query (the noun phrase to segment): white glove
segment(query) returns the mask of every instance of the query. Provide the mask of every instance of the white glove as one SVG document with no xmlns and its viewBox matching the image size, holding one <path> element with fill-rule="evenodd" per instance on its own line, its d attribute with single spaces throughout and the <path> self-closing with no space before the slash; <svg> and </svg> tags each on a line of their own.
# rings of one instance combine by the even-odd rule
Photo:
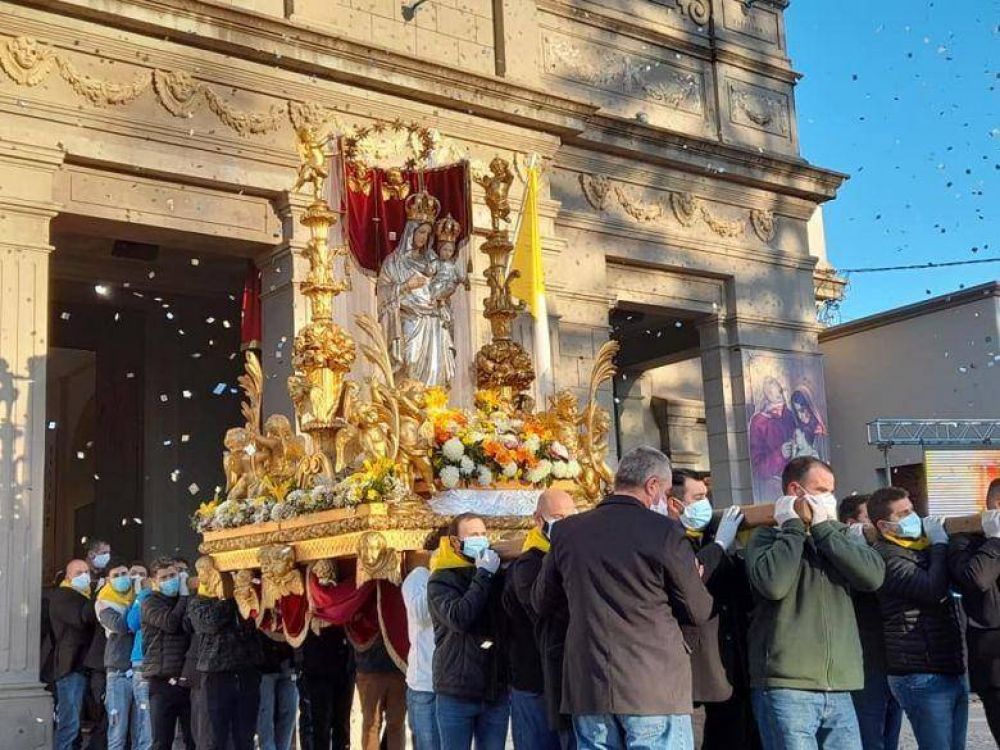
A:
<svg viewBox="0 0 1000 750">
<path fill-rule="evenodd" d="M 794 507 L 797 498 L 793 496 L 784 496 L 775 503 L 774 512 L 775 521 L 779 527 L 789 520 L 800 519 Z"/>
<path fill-rule="evenodd" d="M 743 514 L 739 506 L 734 505 L 725 510 L 721 518 L 716 532 L 714 541 L 728 551 L 734 543 L 740 526 L 743 520 Z"/>
<path fill-rule="evenodd" d="M 497 552 L 492 549 L 487 549 L 476 559 L 476 568 L 485 570 L 492 575 L 496 573 L 500 566 L 500 558 Z"/>
<path fill-rule="evenodd" d="M 811 525 L 815 526 L 830 520 L 835 520 L 835 516 L 831 515 L 827 507 L 824 503 L 818 501 L 811 496 L 807 496 L 806 500 L 811 510 L 812 514 Z"/>
<path fill-rule="evenodd" d="M 923 529 L 932 544 L 947 544 L 949 536 L 944 526 L 944 517 L 928 517 L 923 519 Z"/>
<path fill-rule="evenodd" d="M 863 538 L 865 532 L 866 524 L 857 522 L 849 524 L 848 529 L 849 533 L 855 536 Z"/>
<path fill-rule="evenodd" d="M 984 535 L 988 538 L 1000 538 L 1000 510 L 985 510 L 982 515 L 982 524 Z"/>
<path fill-rule="evenodd" d="M 189 596 L 189 591 L 187 583 L 188 579 L 188 572 L 182 571 L 178 573 L 179 582 L 179 596 Z"/>
</svg>

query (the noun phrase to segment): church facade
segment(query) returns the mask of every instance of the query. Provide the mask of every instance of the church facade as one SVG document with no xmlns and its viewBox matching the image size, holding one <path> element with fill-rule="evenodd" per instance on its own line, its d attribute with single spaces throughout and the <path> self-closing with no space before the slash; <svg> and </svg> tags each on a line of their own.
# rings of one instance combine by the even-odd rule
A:
<svg viewBox="0 0 1000 750">
<path fill-rule="evenodd" d="M 262 363 L 267 381 L 265 411 L 292 413 L 285 383 L 291 371 L 290 341 L 305 318 L 304 197 L 291 191 L 299 162 L 295 130 L 321 119 L 355 133 L 381 123 L 403 153 L 415 128 L 432 129 L 444 155 L 482 165 L 501 155 L 519 172 L 510 199 L 517 213 L 528 158 L 543 164 L 540 208 L 555 387 L 584 393 L 595 353 L 611 335 L 622 341 L 623 379 L 604 397 L 615 406 L 618 448 L 653 440 L 677 455 L 706 455 L 717 503 L 753 501 L 757 466 L 748 424 L 775 403 L 778 372 L 791 373 L 786 398 L 802 388 L 821 397 L 816 304 L 839 293 L 841 283 L 816 252 L 814 216 L 818 205 L 833 198 L 844 176 L 809 164 L 799 154 L 794 97 L 796 74 L 787 55 L 783 0 L 385 0 L 143 0 L 2 1 L 0 5 L 0 676 L 0 726 L 25 749 L 49 746 L 51 705 L 39 682 L 40 586 L 81 543 L 83 530 L 110 538 L 116 550 L 140 557 L 192 549 L 187 517 L 218 477 L 222 429 L 239 412 L 232 389 L 239 370 L 239 297 L 247 263 L 261 270 Z M 471 361 L 489 330 L 483 315 L 485 257 L 472 250 L 472 288 L 455 293 L 456 398 L 471 398 Z M 648 372 L 695 361 L 696 399 L 643 399 L 634 388 Z M 360 276 L 340 307 L 341 324 L 351 329 L 351 313 L 372 306 L 373 281 Z M 490 224 L 481 190 L 473 187 L 474 246 Z M 702 435 L 700 447 L 685 444 L 690 427 Z"/>
</svg>

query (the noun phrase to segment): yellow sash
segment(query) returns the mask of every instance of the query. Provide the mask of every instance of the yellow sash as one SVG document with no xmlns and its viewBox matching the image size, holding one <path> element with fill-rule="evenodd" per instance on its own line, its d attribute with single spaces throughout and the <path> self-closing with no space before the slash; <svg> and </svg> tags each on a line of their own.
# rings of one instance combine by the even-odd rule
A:
<svg viewBox="0 0 1000 750">
<path fill-rule="evenodd" d="M 882 536 L 888 541 L 904 548 L 919 551 L 926 549 L 930 546 L 930 541 L 925 535 L 917 539 L 909 539 L 898 537 L 894 535 L 883 532 Z"/>
<path fill-rule="evenodd" d="M 539 528 L 533 527 L 527 534 L 522 547 L 522 553 L 532 549 L 537 549 L 544 553 L 549 553 L 551 546 L 551 542 Z"/>
<path fill-rule="evenodd" d="M 440 570 L 467 567 L 472 567 L 474 564 L 455 551 L 448 536 L 443 536 L 440 540 L 440 544 L 436 555 L 432 556 L 431 567 L 432 572 Z"/>
</svg>

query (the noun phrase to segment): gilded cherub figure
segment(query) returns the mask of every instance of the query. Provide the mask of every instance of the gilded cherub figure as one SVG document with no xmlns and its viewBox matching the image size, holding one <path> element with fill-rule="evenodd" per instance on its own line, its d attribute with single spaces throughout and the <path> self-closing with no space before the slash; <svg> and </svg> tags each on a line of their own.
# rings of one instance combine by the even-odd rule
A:
<svg viewBox="0 0 1000 750">
<path fill-rule="evenodd" d="M 322 200 L 323 185 L 329 174 L 325 149 L 325 141 L 314 127 L 304 124 L 295 130 L 298 136 L 297 147 L 301 161 L 296 182 L 291 191 L 295 192 L 308 185 L 314 200 Z"/>
<path fill-rule="evenodd" d="M 514 176 L 507 161 L 498 156 L 491 159 L 490 168 L 491 175 L 482 175 L 475 177 L 475 182 L 482 187 L 485 193 L 485 201 L 491 213 L 492 229 L 495 233 L 500 229 L 499 225 L 500 221 L 509 222 L 510 214 L 510 207 L 508 195 Z"/>
<path fill-rule="evenodd" d="M 389 441 L 388 423 L 391 418 L 387 409 L 379 403 L 361 401 L 353 395 L 348 399 L 349 392 L 345 391 L 341 417 L 336 420 L 339 428 L 334 439 L 334 471 L 338 473 L 366 458 L 376 458 L 390 456 L 391 452 Z"/>
<path fill-rule="evenodd" d="M 273 414 L 265 420 L 263 434 L 253 437 L 257 452 L 262 457 L 258 464 L 265 467 L 264 473 L 277 480 L 284 480 L 295 476 L 300 463 L 306 456 L 306 439 L 294 433 L 289 419 L 281 414 Z"/>
<path fill-rule="evenodd" d="M 224 454 L 223 463 L 224 472 L 226 479 L 226 494 L 227 500 L 236 500 L 246 498 L 252 486 L 256 481 L 254 466 L 252 458 L 247 452 L 247 448 L 252 444 L 248 431 L 243 428 L 231 428 L 226 433 L 224 440 L 224 445 L 227 450 Z"/>
</svg>

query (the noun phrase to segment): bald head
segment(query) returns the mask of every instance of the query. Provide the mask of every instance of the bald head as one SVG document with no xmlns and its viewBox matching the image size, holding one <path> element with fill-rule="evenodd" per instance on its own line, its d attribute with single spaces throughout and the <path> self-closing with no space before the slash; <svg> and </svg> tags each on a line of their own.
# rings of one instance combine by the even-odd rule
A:
<svg viewBox="0 0 1000 750">
<path fill-rule="evenodd" d="M 575 502 L 570 494 L 563 490 L 554 488 L 549 488 L 542 492 L 539 497 L 534 515 L 535 523 L 540 529 L 544 529 L 547 523 L 560 520 L 574 514 L 576 510 Z"/>
<path fill-rule="evenodd" d="M 74 559 L 67 563 L 65 570 L 65 580 L 70 581 L 75 577 L 83 573 L 89 573 L 89 566 L 86 560 Z"/>
</svg>

